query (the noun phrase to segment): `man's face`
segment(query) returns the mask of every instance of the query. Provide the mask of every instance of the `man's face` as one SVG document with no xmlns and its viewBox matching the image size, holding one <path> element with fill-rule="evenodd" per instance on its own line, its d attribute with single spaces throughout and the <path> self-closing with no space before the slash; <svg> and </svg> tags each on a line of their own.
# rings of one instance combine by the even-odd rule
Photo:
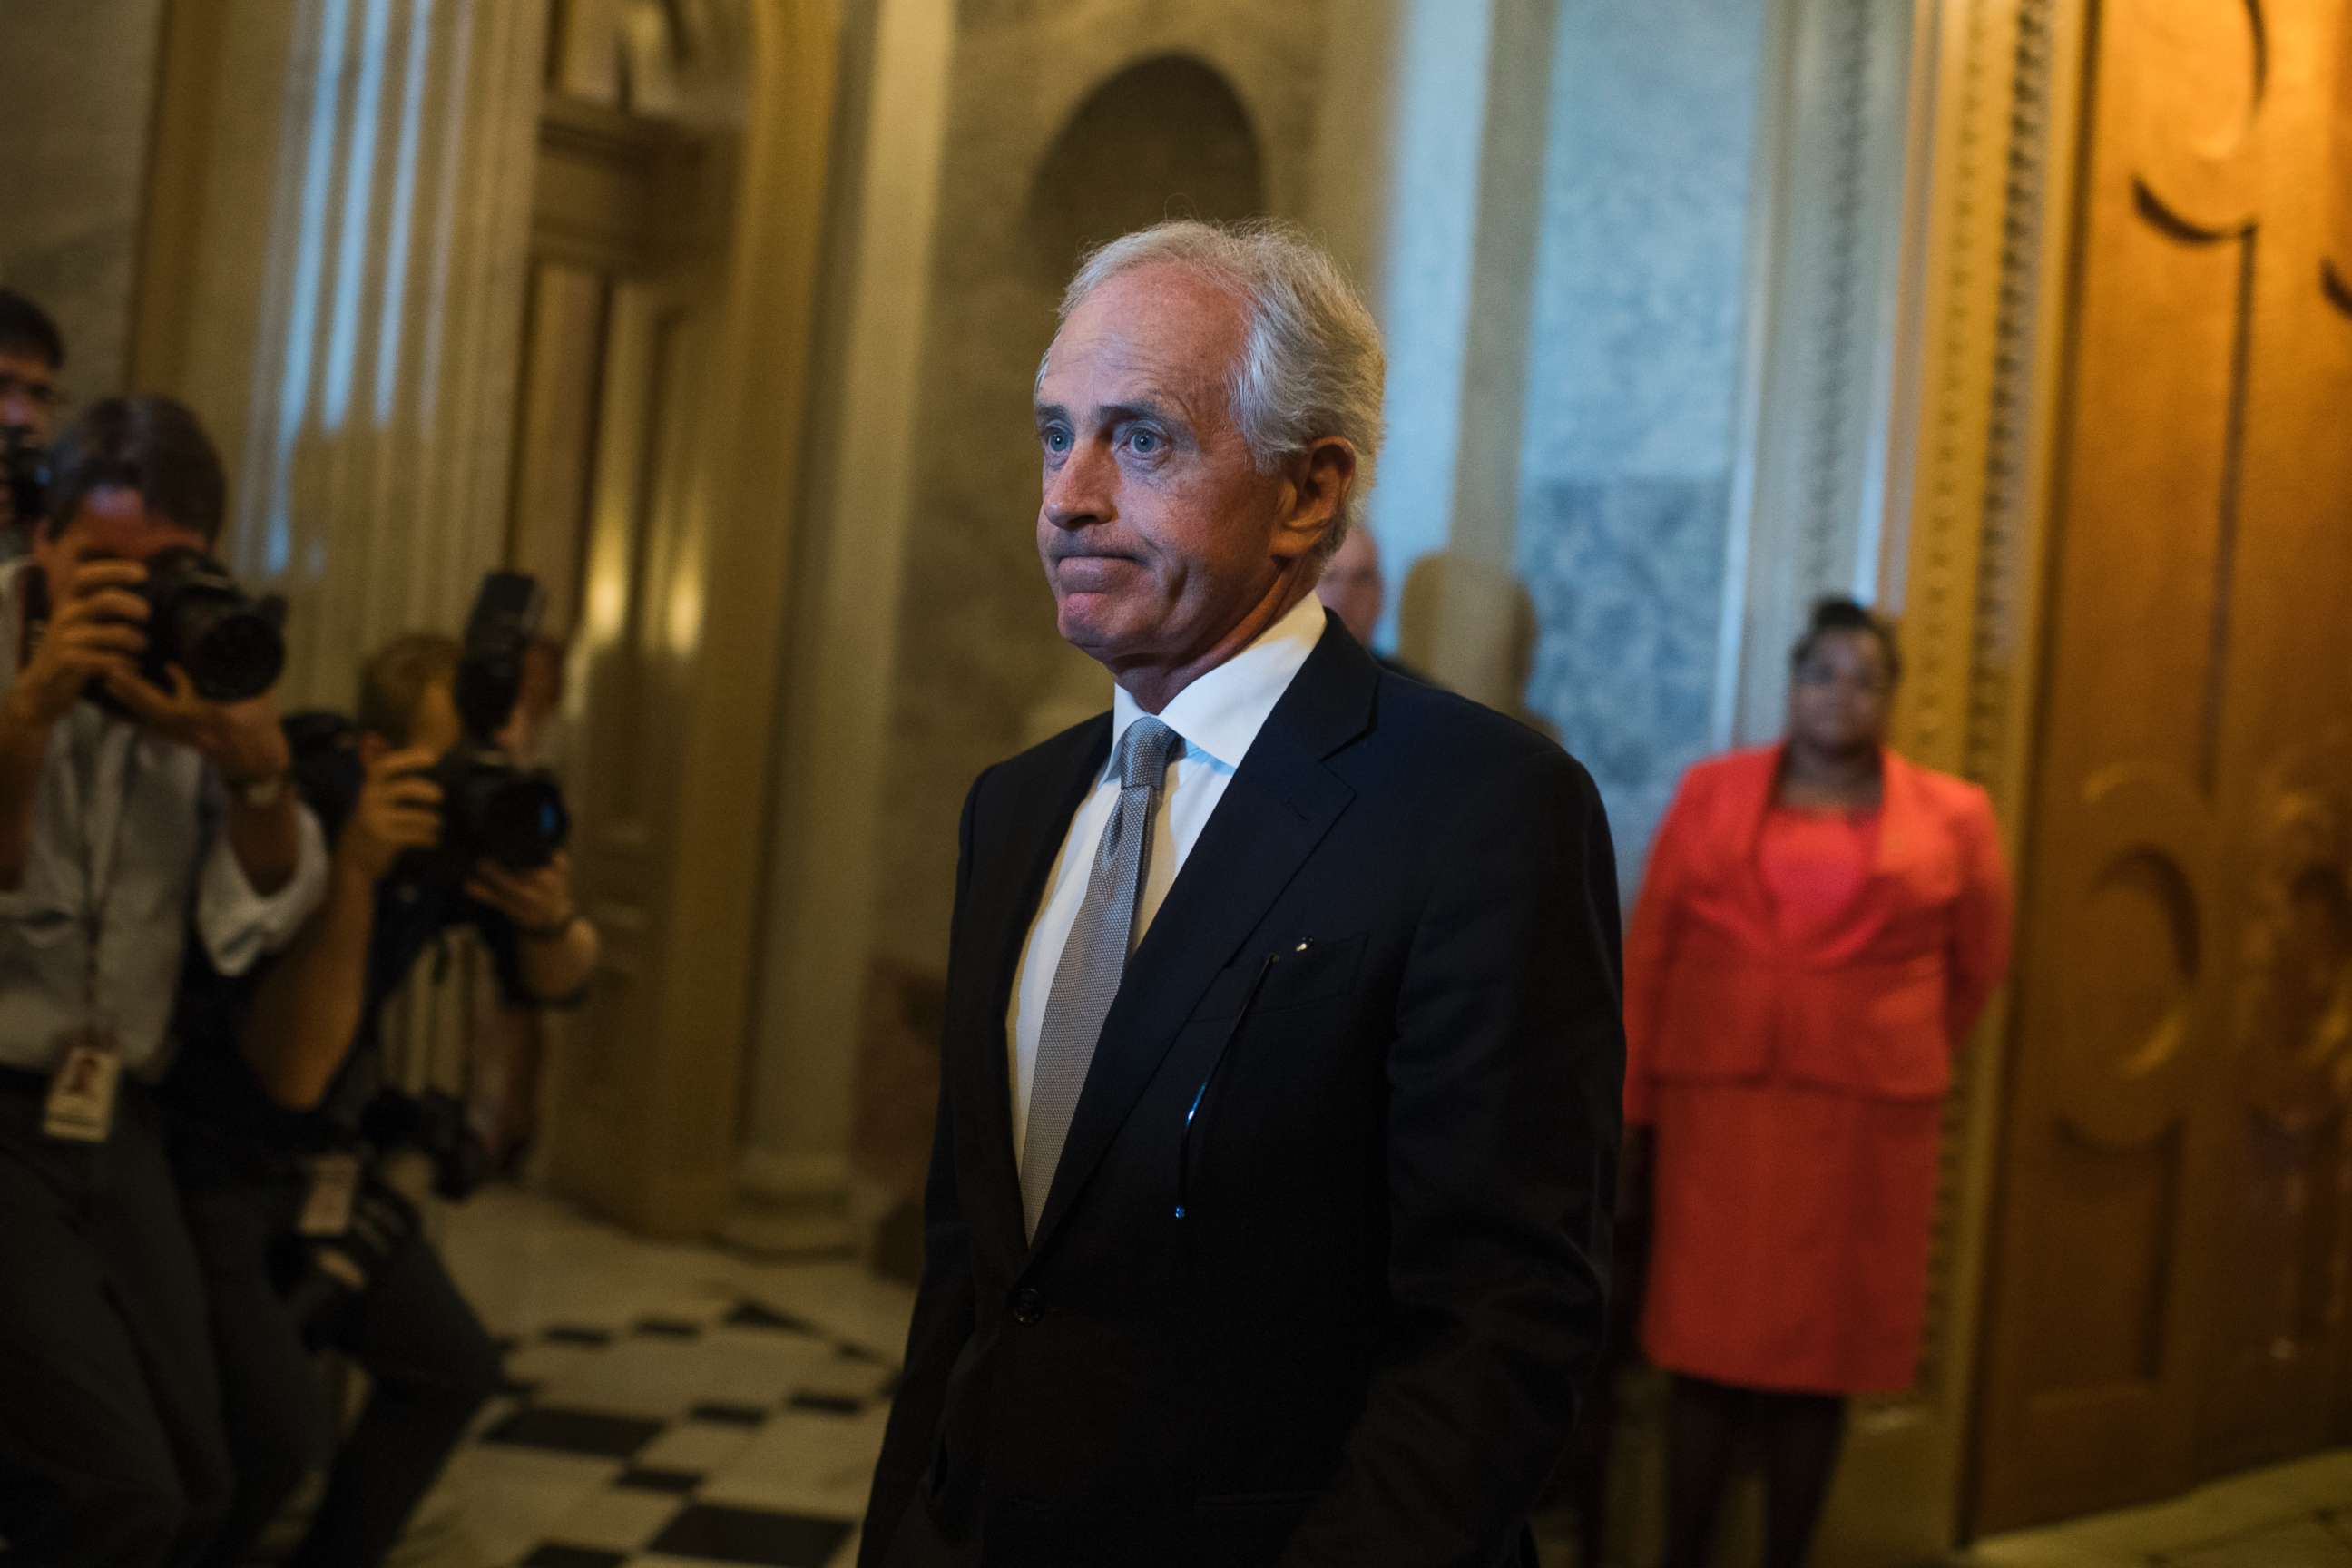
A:
<svg viewBox="0 0 2352 1568">
<path fill-rule="evenodd" d="M 1227 378 L 1244 346 L 1244 316 L 1238 301 L 1182 268 L 1161 264 L 1139 268 L 1101 284 L 1071 315 L 1052 344 L 1037 389 L 1035 416 L 1044 485 L 1035 533 L 1064 637 L 1118 675 L 1132 668 L 1178 669 L 1205 656 L 1298 568 L 1323 526 L 1297 527 L 1298 488 L 1288 475 L 1258 472 L 1233 415 Z"/>
<path fill-rule="evenodd" d="M 138 491 L 120 487 L 102 487 L 88 492 L 74 515 L 54 532 L 45 529 L 35 531 L 31 553 L 53 585 L 68 582 L 78 560 L 88 555 L 143 562 L 165 549 L 178 547 L 207 548 L 204 535 L 149 509 Z"/>
<path fill-rule="evenodd" d="M 52 441 L 58 398 L 55 372 L 43 358 L 0 348 L 0 427 L 23 430 L 32 445 L 46 447 Z M 16 518 L 8 486 L 0 483 L 0 528 L 34 521 Z"/>
<path fill-rule="evenodd" d="M 58 392 L 55 370 L 44 360 L 20 352 L 0 349 L 0 426 L 20 427 L 31 432 L 37 443 L 45 446 L 51 441 Z"/>
<path fill-rule="evenodd" d="M 1352 530 L 1332 557 L 1316 588 L 1321 602 L 1338 616 L 1358 641 L 1369 647 L 1384 607 L 1384 585 L 1377 543 L 1368 531 L 1360 527 Z"/>
</svg>

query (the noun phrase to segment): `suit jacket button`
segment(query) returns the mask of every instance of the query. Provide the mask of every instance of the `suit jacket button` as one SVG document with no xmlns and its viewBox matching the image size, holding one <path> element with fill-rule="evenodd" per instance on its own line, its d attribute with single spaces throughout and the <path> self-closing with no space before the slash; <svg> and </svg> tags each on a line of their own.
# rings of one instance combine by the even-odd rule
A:
<svg viewBox="0 0 2352 1568">
<path fill-rule="evenodd" d="M 1015 1321 L 1023 1325 L 1034 1325 L 1041 1320 L 1045 1312 L 1045 1302 L 1041 1295 L 1035 1289 L 1023 1289 L 1013 1297 L 1012 1312 Z"/>
</svg>

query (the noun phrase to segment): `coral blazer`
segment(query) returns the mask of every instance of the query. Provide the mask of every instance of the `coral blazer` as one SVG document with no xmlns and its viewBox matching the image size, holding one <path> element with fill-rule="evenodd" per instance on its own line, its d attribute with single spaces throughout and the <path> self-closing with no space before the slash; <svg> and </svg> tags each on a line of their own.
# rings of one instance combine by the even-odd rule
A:
<svg viewBox="0 0 2352 1568">
<path fill-rule="evenodd" d="M 1952 1058 L 2006 967 L 2011 898 L 1990 800 L 1980 787 L 1886 752 L 1875 868 L 1837 922 L 1801 943 L 1783 935 L 1759 870 L 1758 847 L 1783 753 L 1775 746 L 1701 762 L 1687 773 L 1659 830 L 1627 943 L 1628 1121 L 1648 1123 L 1658 1082 L 1793 1081 L 1885 1101 L 1933 1101 L 1949 1088 Z"/>
</svg>

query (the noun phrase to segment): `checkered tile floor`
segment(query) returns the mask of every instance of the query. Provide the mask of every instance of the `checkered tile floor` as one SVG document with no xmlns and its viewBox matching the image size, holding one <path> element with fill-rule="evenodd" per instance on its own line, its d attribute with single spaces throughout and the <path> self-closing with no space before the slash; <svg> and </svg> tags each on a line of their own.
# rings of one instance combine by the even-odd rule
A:
<svg viewBox="0 0 2352 1568">
<path fill-rule="evenodd" d="M 457 1211 L 447 1247 L 453 1270 L 507 1347 L 509 1390 L 488 1407 L 424 1510 L 399 1559 L 414 1568 L 610 1568 L 622 1565 L 758 1564 L 780 1568 L 834 1568 L 849 1564 L 887 1408 L 907 1297 L 842 1265 L 766 1268 L 708 1249 L 643 1244 L 518 1194 L 486 1196 L 487 1212 Z"/>
</svg>

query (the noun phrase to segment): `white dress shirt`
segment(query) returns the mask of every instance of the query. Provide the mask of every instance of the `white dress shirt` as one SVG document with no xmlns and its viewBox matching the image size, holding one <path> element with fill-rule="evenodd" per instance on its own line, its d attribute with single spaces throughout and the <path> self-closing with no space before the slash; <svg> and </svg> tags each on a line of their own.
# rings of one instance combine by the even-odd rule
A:
<svg viewBox="0 0 2352 1568">
<path fill-rule="evenodd" d="M 1132 938 L 1140 942 L 1255 737 L 1325 632 L 1325 607 L 1311 594 L 1247 647 L 1192 681 L 1157 716 L 1185 742 L 1167 773 L 1158 802 Z M 1119 738 L 1144 712 L 1123 688 L 1115 688 L 1111 758 L 1073 816 L 1018 963 L 1007 1023 L 1014 1162 L 1017 1169 L 1025 1142 L 1026 1119 L 1044 1016 L 1061 955 L 1083 903 L 1098 844 L 1121 788 L 1113 766 Z"/>
<path fill-rule="evenodd" d="M 127 1071 L 150 1079 L 160 1076 L 168 1060 L 168 1027 L 191 928 L 219 972 L 236 976 L 289 941 L 323 898 L 329 867 L 317 817 L 301 807 L 298 867 L 285 887 L 266 897 L 253 889 L 218 823 L 227 804 L 215 771 L 194 751 L 162 741 L 85 701 L 52 728 L 38 780 L 23 881 L 0 896 L 0 1067 L 48 1071 L 66 1033 L 102 1022 L 117 1038 Z M 29 563 L 0 567 L 0 696 L 14 687 Z M 98 916 L 94 1000 L 90 924 L 94 906 Z"/>
</svg>

